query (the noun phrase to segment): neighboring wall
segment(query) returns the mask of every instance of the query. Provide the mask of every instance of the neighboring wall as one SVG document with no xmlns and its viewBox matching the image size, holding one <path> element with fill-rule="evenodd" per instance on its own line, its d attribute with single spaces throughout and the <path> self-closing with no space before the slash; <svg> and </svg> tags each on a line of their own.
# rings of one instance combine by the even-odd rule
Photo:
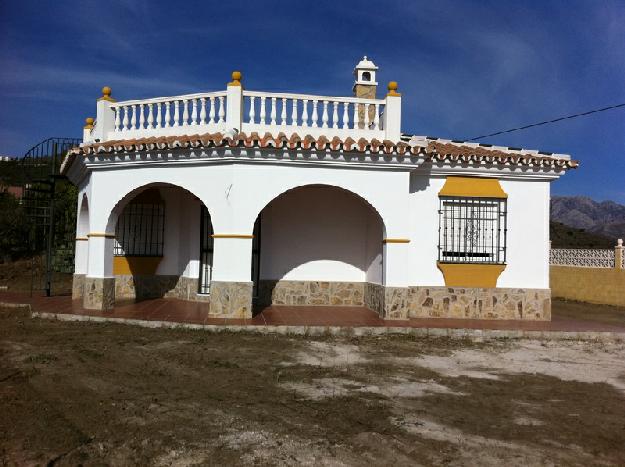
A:
<svg viewBox="0 0 625 467">
<path fill-rule="evenodd" d="M 625 270 L 613 268 L 597 268 L 562 266 L 550 266 L 550 272 L 551 288 L 553 297 L 582 301 L 586 302 L 619 306 L 625 306 Z"/>
</svg>

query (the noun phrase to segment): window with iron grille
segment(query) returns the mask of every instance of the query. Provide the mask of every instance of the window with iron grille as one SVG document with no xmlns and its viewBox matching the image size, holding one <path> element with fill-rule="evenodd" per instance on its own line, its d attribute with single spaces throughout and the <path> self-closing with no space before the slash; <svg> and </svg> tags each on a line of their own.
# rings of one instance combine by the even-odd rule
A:
<svg viewBox="0 0 625 467">
<path fill-rule="evenodd" d="M 507 204 L 505 199 L 462 197 L 440 197 L 439 222 L 439 261 L 447 263 L 476 263 L 499 264 L 506 263 L 506 228 Z"/>
<path fill-rule="evenodd" d="M 114 250 L 114 256 L 162 256 L 164 239 L 164 211 L 165 207 L 163 203 L 130 203 L 124 209 L 118 220 L 116 228 Z"/>
</svg>

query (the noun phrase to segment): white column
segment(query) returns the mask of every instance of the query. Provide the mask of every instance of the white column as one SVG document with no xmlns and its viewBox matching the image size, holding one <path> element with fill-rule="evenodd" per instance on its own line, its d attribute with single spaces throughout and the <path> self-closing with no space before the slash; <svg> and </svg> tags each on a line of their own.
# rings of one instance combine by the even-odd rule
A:
<svg viewBox="0 0 625 467">
<path fill-rule="evenodd" d="M 89 233 L 88 250 L 88 257 L 87 276 L 93 278 L 109 278 L 113 277 L 113 256 L 114 234 L 107 234 L 96 232 Z"/>
<path fill-rule="evenodd" d="M 214 241 L 213 270 L 212 281 L 235 282 L 251 282 L 252 238 L 221 238 L 219 232 L 217 232 Z"/>
<path fill-rule="evenodd" d="M 384 123 L 385 138 L 394 142 L 399 141 L 401 136 L 401 96 L 395 92 L 396 86 L 396 82 L 394 85 L 394 89 L 391 89 L 391 83 L 389 83 L 389 92 L 386 97 L 386 104 L 385 106 L 383 123 Z"/>
<path fill-rule="evenodd" d="M 226 114 L 226 130 L 235 129 L 240 132 L 242 127 L 243 107 L 243 89 L 239 80 L 235 78 L 234 74 L 238 72 L 233 72 L 233 82 L 229 83 L 227 87 Z"/>
<path fill-rule="evenodd" d="M 408 273 L 408 269 L 411 265 L 409 263 L 409 253 L 410 243 L 392 243 L 388 242 L 384 243 L 383 254 L 383 264 L 384 272 L 383 277 L 384 285 L 388 287 L 409 287 L 410 277 Z"/>
<path fill-rule="evenodd" d="M 77 237 L 75 244 L 75 263 L 74 274 L 87 274 L 88 258 L 88 237 Z"/>
<path fill-rule="evenodd" d="M 106 99 L 101 98 L 101 99 L 97 101 L 97 117 L 95 126 L 91 134 L 91 141 L 106 141 L 108 138 L 108 133 L 114 131 L 115 127 L 115 113 L 111 107 L 112 102 Z"/>
</svg>

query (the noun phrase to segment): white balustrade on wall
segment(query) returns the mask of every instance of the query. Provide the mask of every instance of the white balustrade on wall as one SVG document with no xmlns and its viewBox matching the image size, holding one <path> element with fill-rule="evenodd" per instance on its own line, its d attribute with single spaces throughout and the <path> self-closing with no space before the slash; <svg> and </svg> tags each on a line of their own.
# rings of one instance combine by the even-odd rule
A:
<svg viewBox="0 0 625 467">
<path fill-rule="evenodd" d="M 335 136 L 346 137 L 350 136 L 356 140 L 361 137 L 384 140 L 383 115 L 386 100 L 353 98 L 347 97 L 331 97 L 296 94 L 243 91 L 243 115 L 242 130 L 247 133 L 256 132 L 260 134 L 281 132 L 290 133 L 297 133 L 302 137 L 309 134 L 314 137 L 324 135 L 330 138 Z"/>
<path fill-rule="evenodd" d="M 151 99 L 118 102 L 110 104 L 110 108 L 114 113 L 114 122 L 113 129 L 108 134 L 106 139 L 122 139 L 166 135 L 189 134 L 221 131 L 225 130 L 226 100 L 226 92 L 220 92 Z"/>
<path fill-rule="evenodd" d="M 110 92 L 97 102 L 97 118 L 92 130 L 85 131 L 85 142 L 132 139 L 155 136 L 187 135 L 230 131 L 263 134 L 268 132 L 274 134 L 282 132 L 288 135 L 296 133 L 301 137 L 308 135 L 315 137 L 323 135 L 330 139 L 337 136 L 343 139 L 350 137 L 356 140 L 360 138 L 398 141 L 400 137 L 401 101 L 399 95 L 388 94 L 386 99 L 365 99 L 353 97 L 333 97 L 285 93 L 269 93 L 243 90 L 240 84 L 230 83 L 225 91 L 148 99 L 114 102 L 110 96 Z"/>
</svg>

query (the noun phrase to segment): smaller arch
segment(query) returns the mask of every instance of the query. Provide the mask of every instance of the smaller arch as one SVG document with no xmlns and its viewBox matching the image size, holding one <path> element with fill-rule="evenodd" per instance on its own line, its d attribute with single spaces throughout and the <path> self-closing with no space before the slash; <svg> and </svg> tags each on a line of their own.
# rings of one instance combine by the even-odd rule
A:
<svg viewBox="0 0 625 467">
<path fill-rule="evenodd" d="M 83 192 L 80 202 L 77 221 L 77 237 L 82 238 L 87 236 L 90 232 L 89 225 L 89 204 L 87 194 Z"/>
</svg>

